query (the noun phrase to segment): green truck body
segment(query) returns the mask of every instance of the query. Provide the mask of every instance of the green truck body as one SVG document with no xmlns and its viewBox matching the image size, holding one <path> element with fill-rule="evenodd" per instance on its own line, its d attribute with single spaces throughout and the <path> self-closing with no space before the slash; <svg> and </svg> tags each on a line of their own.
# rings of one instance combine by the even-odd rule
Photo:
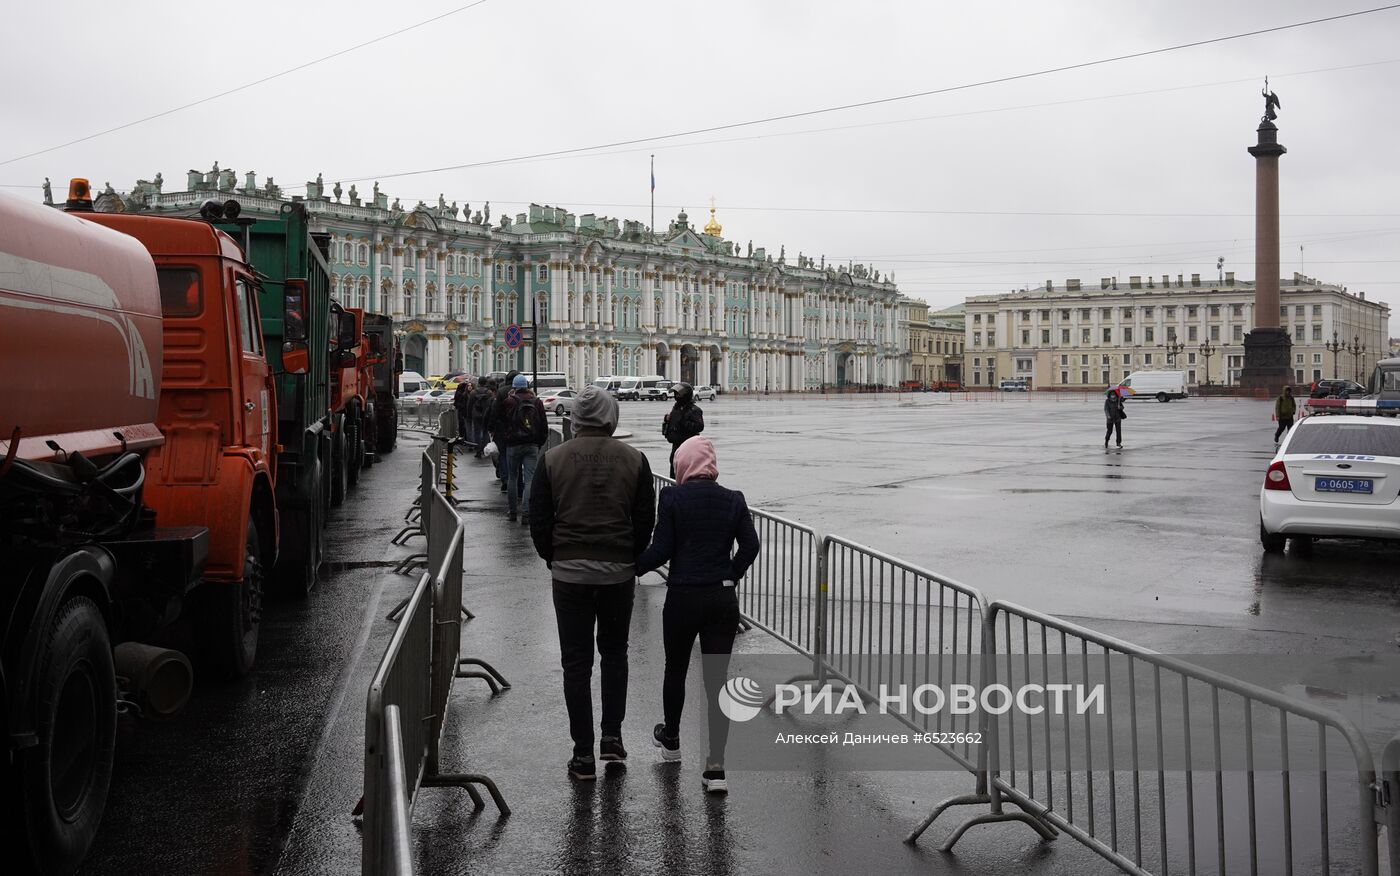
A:
<svg viewBox="0 0 1400 876">
<path fill-rule="evenodd" d="M 276 380 L 279 451 L 276 456 L 276 495 L 279 512 L 280 547 L 275 574 L 288 589 L 304 591 L 313 587 L 322 558 L 323 534 L 329 503 L 328 491 L 332 441 L 328 412 L 329 384 L 329 353 L 333 345 L 327 239 L 309 232 L 308 216 L 303 206 L 294 202 L 282 205 L 281 217 L 222 227 L 244 244 L 247 259 L 260 276 L 259 306 L 267 359 Z M 309 368 L 305 374 L 287 374 L 282 364 L 285 280 L 305 279 Z"/>
</svg>

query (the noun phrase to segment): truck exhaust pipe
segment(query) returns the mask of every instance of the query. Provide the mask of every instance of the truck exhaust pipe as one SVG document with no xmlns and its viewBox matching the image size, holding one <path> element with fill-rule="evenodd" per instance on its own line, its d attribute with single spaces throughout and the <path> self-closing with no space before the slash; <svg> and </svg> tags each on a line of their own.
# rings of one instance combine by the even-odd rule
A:
<svg viewBox="0 0 1400 876">
<path fill-rule="evenodd" d="M 158 720 L 167 719 L 180 711 L 188 701 L 193 688 L 193 672 L 189 659 L 179 651 L 126 641 L 114 648 L 115 671 L 120 685 L 130 699 L 138 705 L 143 716 Z"/>
</svg>

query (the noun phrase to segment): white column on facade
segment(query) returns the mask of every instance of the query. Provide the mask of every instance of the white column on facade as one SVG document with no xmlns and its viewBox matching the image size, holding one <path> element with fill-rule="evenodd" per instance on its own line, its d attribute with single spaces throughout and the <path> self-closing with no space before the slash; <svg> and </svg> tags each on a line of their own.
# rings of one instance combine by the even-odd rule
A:
<svg viewBox="0 0 1400 876">
<path fill-rule="evenodd" d="M 393 245 L 391 249 L 391 267 L 393 288 L 392 292 L 393 300 L 389 311 L 395 314 L 403 314 L 403 246 Z"/>
<path fill-rule="evenodd" d="M 419 314 L 425 313 L 426 276 L 427 256 L 428 251 L 419 241 L 419 245 L 414 246 L 414 251 L 417 273 L 415 295 L 415 308 Z"/>
<path fill-rule="evenodd" d="M 482 319 L 484 327 L 488 335 L 488 344 L 490 333 L 494 326 L 494 260 L 489 252 L 483 260 L 483 284 Z"/>
<path fill-rule="evenodd" d="M 676 314 L 676 295 L 675 291 L 676 279 L 674 274 L 663 274 L 661 280 L 662 308 L 662 327 L 668 332 L 674 331 L 677 327 Z"/>
<path fill-rule="evenodd" d="M 697 384 L 704 385 L 710 383 L 710 369 L 711 355 L 708 347 L 703 347 L 699 352 L 699 358 L 697 374 Z"/>
<path fill-rule="evenodd" d="M 550 298 L 548 324 L 552 328 L 557 328 L 559 323 L 565 318 L 564 275 L 564 263 L 560 261 L 554 261 L 549 264 L 549 282 Z"/>
<path fill-rule="evenodd" d="M 604 270 L 604 300 L 603 323 L 605 330 L 611 332 L 614 328 L 615 323 L 614 314 L 614 301 L 613 292 L 615 276 L 615 269 L 610 265 Z"/>
</svg>

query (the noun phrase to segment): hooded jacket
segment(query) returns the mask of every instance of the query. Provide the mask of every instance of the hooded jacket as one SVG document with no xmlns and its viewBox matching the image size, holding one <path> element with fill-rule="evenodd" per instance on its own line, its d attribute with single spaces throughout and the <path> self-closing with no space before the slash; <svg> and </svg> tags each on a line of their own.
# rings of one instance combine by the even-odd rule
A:
<svg viewBox="0 0 1400 876">
<path fill-rule="evenodd" d="M 657 510 L 657 521 L 651 544 L 636 562 L 639 576 L 669 562 L 668 585 L 675 587 L 720 586 L 726 580 L 737 581 L 744 576 L 758 555 L 760 543 L 742 492 L 725 488 L 717 483 L 718 470 L 713 444 L 706 438 L 694 437 L 684 442 L 676 451 L 677 486 L 662 489 Z"/>
</svg>

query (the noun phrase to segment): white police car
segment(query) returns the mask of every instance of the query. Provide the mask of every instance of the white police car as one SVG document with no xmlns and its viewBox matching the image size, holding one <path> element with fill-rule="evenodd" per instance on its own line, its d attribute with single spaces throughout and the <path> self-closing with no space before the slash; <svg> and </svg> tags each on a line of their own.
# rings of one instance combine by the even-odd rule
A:
<svg viewBox="0 0 1400 876">
<path fill-rule="evenodd" d="M 1295 424 L 1283 440 L 1266 473 L 1260 496 L 1260 539 L 1265 552 L 1281 552 L 1288 537 L 1306 542 L 1319 537 L 1400 539 L 1400 418 L 1376 415 L 1400 413 L 1400 402 L 1365 400 L 1320 399 L 1304 402 L 1304 417 Z"/>
</svg>

